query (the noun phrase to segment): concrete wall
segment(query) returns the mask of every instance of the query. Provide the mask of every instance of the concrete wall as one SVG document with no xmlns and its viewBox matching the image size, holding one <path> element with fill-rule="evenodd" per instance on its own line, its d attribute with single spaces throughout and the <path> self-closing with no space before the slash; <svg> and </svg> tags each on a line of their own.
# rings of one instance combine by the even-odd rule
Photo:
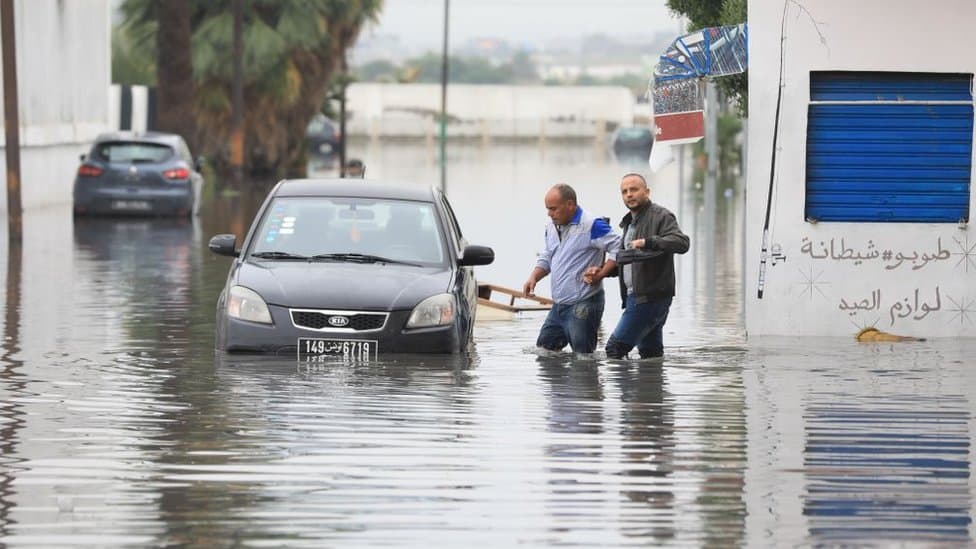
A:
<svg viewBox="0 0 976 549">
<path fill-rule="evenodd" d="M 787 1 L 785 65 L 770 232 L 770 246 L 778 246 L 785 258 L 767 266 L 764 298 L 756 299 L 762 235 L 768 189 L 779 65 L 779 50 L 783 3 L 753 1 L 749 2 L 749 98 L 750 122 L 747 188 L 748 203 L 746 305 L 746 326 L 750 337 L 763 334 L 853 336 L 859 329 L 870 325 L 896 334 L 923 336 L 976 336 L 976 231 L 950 223 L 808 223 L 804 221 L 806 139 L 810 71 L 831 70 L 976 73 L 976 58 L 966 45 L 976 13 L 976 4 L 969 0 L 943 0 L 935 4 L 910 0 L 860 0 L 856 11 L 870 17 L 854 17 L 849 2 L 838 0 L 804 0 L 801 5 Z M 821 257 L 820 249 L 831 244 L 853 250 L 849 257 Z M 900 262 L 884 260 L 884 251 L 904 255 L 937 259 Z M 880 258 L 857 260 L 857 254 L 868 255 L 873 248 L 881 253 Z M 850 308 L 852 302 L 865 307 Z"/>
<path fill-rule="evenodd" d="M 519 138 L 552 137 L 602 137 L 609 127 L 633 124 L 635 99 L 626 87 L 595 86 L 591 87 L 476 85 L 453 84 L 448 88 L 447 107 L 449 118 L 448 131 L 449 137 L 515 137 Z M 440 112 L 441 90 L 437 84 L 391 84 L 357 83 L 347 89 L 347 132 L 351 135 L 364 135 L 374 137 L 436 137 L 439 132 L 437 118 Z"/>
<path fill-rule="evenodd" d="M 22 203 L 25 208 L 67 203 L 71 201 L 71 188 L 79 154 L 86 152 L 95 136 L 108 128 L 108 97 L 111 74 L 111 28 L 109 0 L 15 0 L 19 110 L 21 155 Z M 6 194 L 0 192 L 0 212 L 6 212 Z M 0 176 L 5 187 L 6 170 Z M 4 138 L 0 134 L 0 147 Z"/>
</svg>

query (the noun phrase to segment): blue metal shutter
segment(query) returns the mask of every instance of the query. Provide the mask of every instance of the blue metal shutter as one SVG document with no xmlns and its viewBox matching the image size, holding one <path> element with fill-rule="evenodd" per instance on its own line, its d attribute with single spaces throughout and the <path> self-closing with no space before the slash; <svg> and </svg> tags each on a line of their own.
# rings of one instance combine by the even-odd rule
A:
<svg viewBox="0 0 976 549">
<path fill-rule="evenodd" d="M 809 219 L 820 221 L 912 222 L 968 222 L 971 173 L 973 118 L 972 75 L 949 74 L 854 72 L 812 72 L 811 77 L 811 102 L 808 113 L 806 193 L 805 215 Z"/>
</svg>

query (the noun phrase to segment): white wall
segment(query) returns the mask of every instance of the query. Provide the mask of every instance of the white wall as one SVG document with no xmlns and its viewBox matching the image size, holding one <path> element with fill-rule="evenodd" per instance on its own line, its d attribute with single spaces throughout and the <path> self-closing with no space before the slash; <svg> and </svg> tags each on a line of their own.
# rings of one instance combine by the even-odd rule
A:
<svg viewBox="0 0 976 549">
<path fill-rule="evenodd" d="M 15 20 L 21 156 L 21 190 L 23 207 L 29 208 L 70 202 L 73 177 L 78 165 L 78 155 L 86 151 L 97 134 L 108 128 L 108 91 L 111 75 L 111 41 L 110 2 L 106 0 L 15 0 Z M 0 193 L 0 213 L 6 212 L 6 193 Z M 6 169 L 0 175 L 5 188 Z M 5 142 L 0 134 L 0 147 Z"/>
<path fill-rule="evenodd" d="M 448 125 L 449 136 L 515 136 L 520 137 L 551 136 L 593 137 L 595 132 L 602 131 L 606 122 L 618 125 L 629 125 L 633 123 L 635 98 L 628 88 L 613 86 L 523 86 L 451 84 L 448 89 L 447 106 L 449 117 L 461 120 Z M 392 84 L 356 83 L 347 89 L 348 134 L 355 135 L 418 137 L 436 135 L 436 117 L 441 107 L 441 87 L 437 84 Z M 429 115 L 410 114 L 415 111 L 423 111 Z"/>
<path fill-rule="evenodd" d="M 976 228 L 961 228 L 954 224 L 886 223 L 807 223 L 803 220 L 809 71 L 832 70 L 976 73 L 976 59 L 967 43 L 976 17 L 976 4 L 970 0 L 945 0 L 935 3 L 912 0 L 858 0 L 856 17 L 849 2 L 840 0 L 805 0 L 799 4 L 790 1 L 786 20 L 785 67 L 769 243 L 780 245 L 787 260 L 767 267 L 764 299 L 756 299 L 764 216 L 768 189 L 779 64 L 779 49 L 783 2 L 752 1 L 749 5 L 749 97 L 750 123 L 747 188 L 749 224 L 747 229 L 746 318 L 748 335 L 854 335 L 861 327 L 872 326 L 895 334 L 933 337 L 976 336 Z M 882 258 L 856 260 L 856 255 L 875 251 L 939 259 L 896 262 Z M 832 241 L 839 251 L 841 244 L 855 257 L 845 259 L 817 258 Z M 866 305 L 859 308 L 844 308 L 845 303 Z"/>
</svg>

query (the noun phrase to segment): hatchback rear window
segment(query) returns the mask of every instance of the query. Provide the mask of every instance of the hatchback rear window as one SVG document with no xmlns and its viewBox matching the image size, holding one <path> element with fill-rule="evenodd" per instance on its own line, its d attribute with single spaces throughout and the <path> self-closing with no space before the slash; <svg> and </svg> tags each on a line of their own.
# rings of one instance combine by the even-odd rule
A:
<svg viewBox="0 0 976 549">
<path fill-rule="evenodd" d="M 173 149 L 165 145 L 149 143 L 129 142 L 109 142 L 98 145 L 95 152 L 95 156 L 100 159 L 109 162 L 154 163 L 165 161 L 174 154 Z"/>
</svg>

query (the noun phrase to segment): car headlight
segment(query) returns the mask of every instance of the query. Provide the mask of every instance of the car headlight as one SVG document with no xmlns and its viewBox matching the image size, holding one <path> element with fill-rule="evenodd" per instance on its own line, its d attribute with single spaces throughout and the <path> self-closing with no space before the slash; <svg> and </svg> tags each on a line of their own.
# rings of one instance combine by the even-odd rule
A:
<svg viewBox="0 0 976 549">
<path fill-rule="evenodd" d="M 254 291 L 242 286 L 233 286 L 230 291 L 227 302 L 227 312 L 230 317 L 253 322 L 268 324 L 272 323 L 270 312 L 267 305 L 263 299 Z"/>
<path fill-rule="evenodd" d="M 407 328 L 415 328 L 445 325 L 452 323 L 455 317 L 455 306 L 454 297 L 450 294 L 438 294 L 424 300 L 414 308 L 406 325 Z"/>
</svg>

